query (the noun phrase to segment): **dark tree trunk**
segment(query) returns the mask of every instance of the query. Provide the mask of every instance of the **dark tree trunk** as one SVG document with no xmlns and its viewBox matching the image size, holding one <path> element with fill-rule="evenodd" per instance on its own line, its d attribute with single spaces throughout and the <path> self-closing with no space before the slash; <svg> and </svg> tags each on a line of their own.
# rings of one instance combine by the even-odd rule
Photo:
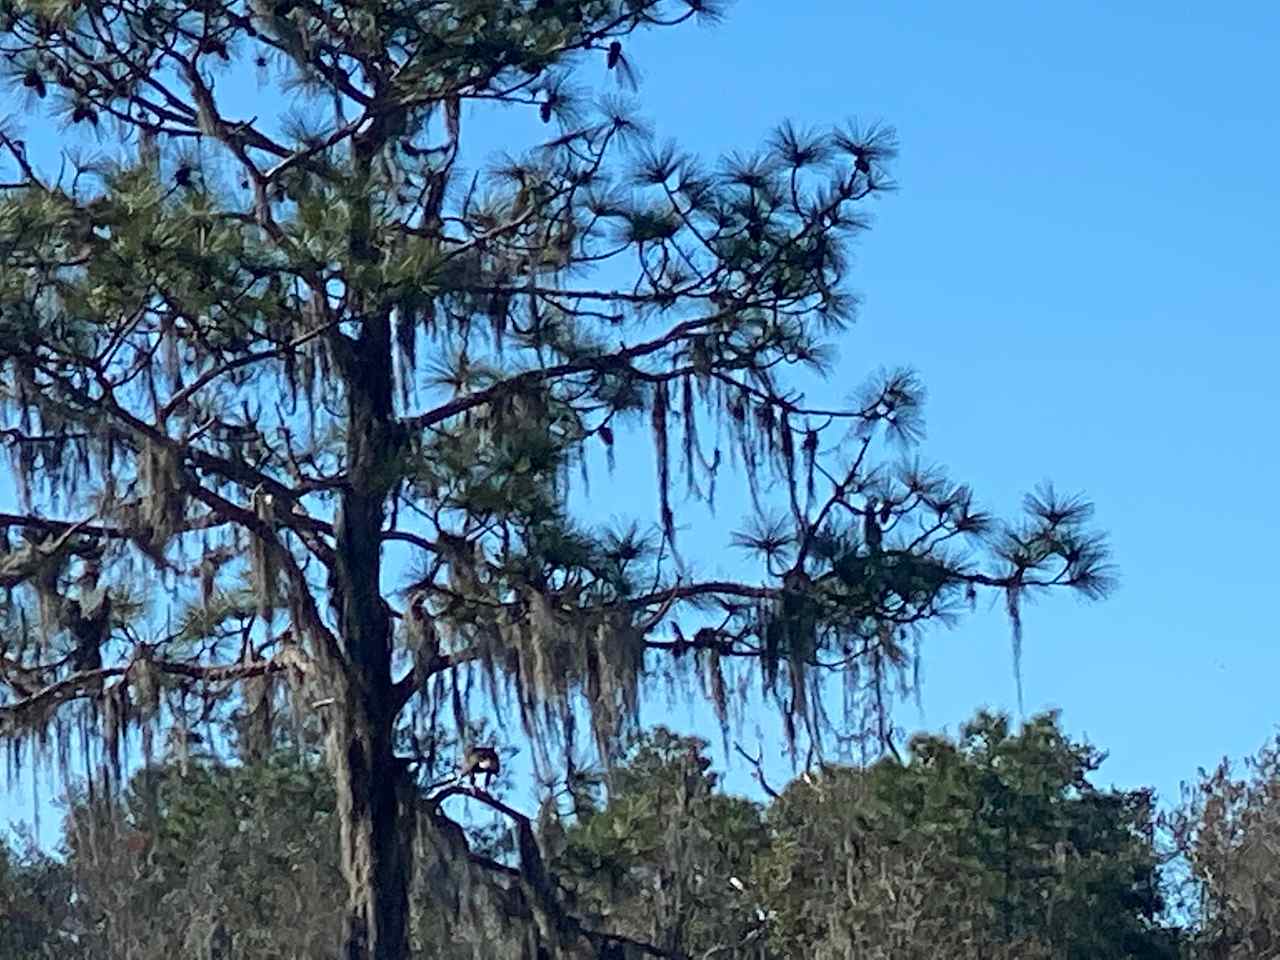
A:
<svg viewBox="0 0 1280 960">
<path fill-rule="evenodd" d="M 335 331 L 330 340 L 347 392 L 347 479 L 335 525 L 335 557 L 330 586 L 343 648 L 341 687 L 332 744 L 341 840 L 341 866 L 349 888 L 344 919 L 343 960 L 405 960 L 408 955 L 408 906 L 413 828 L 406 771 L 395 760 L 393 739 L 396 711 L 391 667 L 392 623 L 381 593 L 381 535 L 402 445 L 393 403 L 394 384 L 390 311 L 357 287 L 348 292 L 348 311 L 361 325 L 356 339 Z M 352 204 L 348 249 L 353 263 L 371 264 L 375 259 L 371 211 L 368 202 Z M 353 172 L 358 180 L 369 180 L 373 157 L 389 135 L 386 115 L 353 139 Z"/>
<path fill-rule="evenodd" d="M 336 786 L 341 835 L 341 862 L 349 890 L 343 925 L 343 960 L 404 960 L 408 954 L 408 891 L 410 882 L 412 819 L 403 802 L 402 771 L 394 761 L 387 726 L 370 722 L 369 714 L 356 706 L 342 726 L 338 740 L 342 753 L 336 757 Z"/>
<path fill-rule="evenodd" d="M 335 725 L 332 734 L 341 840 L 341 865 L 349 888 L 344 924 L 344 960 L 404 960 L 408 953 L 408 893 L 410 880 L 412 824 L 405 771 L 394 756 L 395 703 L 391 670 L 392 624 L 381 594 L 381 536 L 390 484 L 400 450 L 392 402 L 392 366 L 389 316 L 365 316 L 358 340 L 338 335 L 332 341 L 348 392 L 347 487 L 343 495 L 336 525 L 336 555 L 331 586 L 344 654 Z"/>
</svg>

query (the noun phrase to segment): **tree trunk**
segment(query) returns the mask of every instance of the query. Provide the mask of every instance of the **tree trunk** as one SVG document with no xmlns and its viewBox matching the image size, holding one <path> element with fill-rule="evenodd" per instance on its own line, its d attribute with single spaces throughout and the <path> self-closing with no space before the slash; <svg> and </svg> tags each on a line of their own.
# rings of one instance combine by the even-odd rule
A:
<svg viewBox="0 0 1280 960">
<path fill-rule="evenodd" d="M 347 393 L 346 481 L 335 523 L 335 561 L 331 569 L 330 594 L 337 615 L 342 648 L 340 688 L 331 743 L 341 840 L 341 866 L 349 889 L 344 919 L 344 960 L 405 960 L 408 955 L 408 907 L 413 829 L 406 771 L 395 761 L 393 736 L 397 719 L 391 670 L 392 622 L 381 592 L 381 539 L 389 495 L 394 487 L 402 445 L 393 402 L 394 382 L 390 310 L 357 285 L 348 291 L 347 311 L 361 326 L 356 339 L 334 330 L 329 341 Z M 354 264 L 376 263 L 371 208 L 368 200 L 352 203 L 348 250 Z M 377 120 L 353 139 L 353 172 L 358 181 L 369 182 L 373 158 L 388 136 L 388 116 L 379 114 Z"/>
<path fill-rule="evenodd" d="M 395 712 L 391 669 L 392 623 L 381 593 L 381 535 L 392 478 L 400 452 L 393 408 L 390 319 L 386 314 L 364 317 L 358 340 L 336 334 L 331 342 L 348 391 L 347 483 L 335 523 L 335 559 L 330 586 L 344 654 L 331 743 L 341 837 L 341 865 L 349 889 L 344 924 L 343 960 L 404 960 L 408 954 L 407 920 L 413 826 L 407 802 L 407 773 L 394 759 Z"/>
<path fill-rule="evenodd" d="M 340 824 L 342 869 L 348 885 L 348 901 L 343 918 L 343 960 L 404 960 L 408 955 L 408 892 L 410 883 L 412 818 L 404 804 L 403 769 L 394 761 L 389 725 L 378 723 L 355 703 L 335 734 L 336 797 Z"/>
</svg>

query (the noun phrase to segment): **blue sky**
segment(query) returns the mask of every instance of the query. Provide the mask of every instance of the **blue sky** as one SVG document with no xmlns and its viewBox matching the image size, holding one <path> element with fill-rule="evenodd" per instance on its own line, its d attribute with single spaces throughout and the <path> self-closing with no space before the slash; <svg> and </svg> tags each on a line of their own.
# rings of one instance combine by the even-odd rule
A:
<svg viewBox="0 0 1280 960">
<path fill-rule="evenodd" d="M 856 285 L 866 298 L 861 321 L 842 345 L 841 375 L 855 377 L 881 363 L 913 364 L 929 387 L 927 455 L 973 483 L 988 506 L 1007 514 L 1042 477 L 1089 493 L 1111 535 L 1123 582 L 1113 598 L 1096 606 L 1056 597 L 1029 614 L 1023 668 L 1027 711 L 1060 705 L 1066 726 L 1112 752 L 1101 779 L 1156 785 L 1166 798 L 1201 765 L 1249 752 L 1274 731 L 1280 648 L 1267 597 L 1280 596 L 1280 582 L 1267 559 L 1280 522 L 1264 505 L 1280 478 L 1271 412 L 1280 410 L 1276 216 L 1280 206 L 1273 168 L 1280 135 L 1272 108 L 1280 11 L 1273 6 L 1164 4 L 979 5 L 806 3 L 786 6 L 742 3 L 719 31 L 668 37 L 643 56 L 646 96 L 664 131 L 707 151 L 753 142 L 779 117 L 816 124 L 850 114 L 894 123 L 900 133 L 899 192 L 881 202 L 876 227 L 863 240 Z M 978 703 L 1016 709 L 1007 631 L 997 612 L 934 635 L 926 645 L 923 713 L 900 721 L 954 728 Z M 709 112 L 680 109 L 690 102 L 715 104 Z"/>
<path fill-rule="evenodd" d="M 1013 516 L 1023 494 L 1045 478 L 1091 496 L 1114 547 L 1121 588 L 1101 605 L 1052 596 L 1027 611 L 1023 668 L 1026 711 L 1061 706 L 1067 730 L 1111 751 L 1100 780 L 1123 786 L 1154 785 L 1167 800 L 1200 767 L 1251 752 L 1275 731 L 1280 652 L 1268 598 L 1280 596 L 1280 581 L 1268 560 L 1280 523 L 1267 501 L 1280 482 L 1271 411 L 1278 411 L 1280 196 L 1273 173 L 1280 140 L 1274 109 L 1280 9 L 1263 3 L 1114 5 L 770 3 L 739 1 L 719 28 L 662 31 L 634 43 L 644 111 L 661 135 L 705 156 L 756 145 L 784 118 L 815 127 L 852 117 L 889 122 L 899 130 L 898 191 L 879 201 L 875 227 L 862 238 L 853 283 L 865 300 L 860 321 L 841 341 L 836 384 L 851 385 L 882 365 L 911 364 L 929 388 L 924 456 L 973 484 L 984 506 Z M 955 729 L 980 704 L 1017 711 L 1008 628 L 998 608 L 926 637 L 922 708 L 907 705 L 897 719 L 908 728 Z M 589 512 L 605 516 L 619 504 L 652 505 L 652 473 L 620 471 L 612 481 L 597 475 Z M 707 714 L 680 710 L 648 716 L 705 730 Z M 709 572 L 727 563 L 717 545 L 696 560 Z M 744 790 L 749 782 L 739 762 L 729 784 Z M 736 515 L 734 493 L 727 490 L 721 514 Z M 17 816 L 23 795 L 9 795 Z"/>
</svg>

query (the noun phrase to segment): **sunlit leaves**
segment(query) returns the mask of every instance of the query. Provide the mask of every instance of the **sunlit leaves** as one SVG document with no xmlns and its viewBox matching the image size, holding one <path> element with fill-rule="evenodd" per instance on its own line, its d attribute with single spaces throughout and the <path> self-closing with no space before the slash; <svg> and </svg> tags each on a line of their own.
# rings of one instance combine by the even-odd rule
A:
<svg viewBox="0 0 1280 960">
<path fill-rule="evenodd" d="M 1034 717 L 1017 731 L 1005 716 L 979 713 L 956 739 L 917 735 L 902 763 L 886 760 L 866 768 L 817 764 L 785 789 L 767 813 L 774 833 L 762 896 L 777 913 L 771 940 L 785 954 L 843 955 L 854 945 L 873 944 L 895 957 L 1072 956 L 1173 958 L 1172 940 L 1157 922 L 1160 857 L 1150 843 L 1151 811 L 1147 792 L 1100 790 L 1090 782 L 1101 758 L 1093 748 L 1067 739 L 1053 714 Z"/>
</svg>

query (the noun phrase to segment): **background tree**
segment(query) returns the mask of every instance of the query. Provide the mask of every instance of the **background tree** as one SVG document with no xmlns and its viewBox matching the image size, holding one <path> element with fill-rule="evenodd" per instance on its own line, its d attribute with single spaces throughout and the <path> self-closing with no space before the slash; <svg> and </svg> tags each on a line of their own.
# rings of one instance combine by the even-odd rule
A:
<svg viewBox="0 0 1280 960">
<path fill-rule="evenodd" d="M 762 150 L 709 165 L 652 141 L 615 96 L 589 107 L 574 81 L 627 73 L 632 32 L 715 15 L 708 0 L 348 1 L 18 0 L 3 5 L 3 49 L 15 86 L 61 121 L 94 133 L 114 151 L 48 165 L 12 130 L 0 136 L 11 167 L 0 206 L 0 398 L 22 496 L 0 575 L 16 593 L 3 649 L 4 733 L 105 756 L 116 769 L 134 733 L 147 757 L 162 727 L 180 738 L 236 709 L 266 741 L 281 697 L 328 738 L 345 885 L 344 957 L 404 957 L 412 865 L 460 917 L 509 930 L 523 955 L 594 952 L 612 943 L 565 914 L 527 819 L 493 797 L 481 797 L 520 828 L 518 868 L 476 855 L 447 809 L 459 785 L 420 805 L 413 782 L 491 706 L 514 710 L 543 775 L 585 717 L 596 753 L 612 761 L 634 725 L 645 676 L 660 665 L 704 692 L 725 720 L 736 673 L 755 673 L 792 741 L 822 742 L 824 678 L 843 677 L 847 703 L 883 712 L 885 680 L 911 667 L 910 630 L 952 612 L 981 587 L 1003 591 L 1018 638 L 1020 602 L 1034 589 L 1064 585 L 1097 596 L 1107 585 L 1103 551 L 1082 502 L 1033 496 L 1025 524 L 1001 529 L 975 507 L 971 491 L 920 465 L 884 466 L 879 438 L 916 439 L 921 391 L 910 373 L 884 374 L 849 404 L 812 406 L 783 379 L 788 367 L 826 368 L 829 335 L 851 317 L 846 244 L 866 223 L 866 202 L 885 188 L 893 141 L 887 130 L 854 126 L 817 135 L 783 125 Z M 677 551 L 672 467 L 677 457 L 691 495 L 709 499 L 720 469 L 735 461 L 750 485 L 759 516 L 737 541 L 760 555 L 758 580 L 699 580 Z M 643 428 L 653 436 L 656 528 L 592 529 L 568 513 L 569 468 L 586 463 L 588 444 L 630 447 Z M 461 171 L 465 127 L 497 111 L 522 111 L 547 133 L 469 177 Z M 295 96 L 292 110 L 235 102 L 235 79 L 258 68 Z"/>
<path fill-rule="evenodd" d="M 50 960 L 71 956 L 69 935 L 75 928 L 75 917 L 70 894 L 73 888 L 72 878 L 64 863 L 39 850 L 32 837 L 17 835 L 12 840 L 5 836 L 0 844 L 0 956 L 38 958 Z"/>
<path fill-rule="evenodd" d="M 660 726 L 637 737 L 630 754 L 612 775 L 606 803 L 598 804 L 588 782 L 576 784 L 554 810 L 567 818 L 568 828 L 559 831 L 560 815 L 545 817 L 543 842 L 554 854 L 552 863 L 575 908 L 600 926 L 685 957 L 754 956 L 764 947 L 762 919 L 746 888 L 756 861 L 770 847 L 761 807 L 743 798 L 723 794 L 706 753 L 707 741 L 677 735 Z"/>
<path fill-rule="evenodd" d="M 1007 718 L 980 712 L 955 741 L 939 736 L 916 736 L 904 765 L 887 758 L 864 770 L 837 766 L 814 771 L 789 786 L 767 813 L 773 836 L 771 857 L 761 872 L 766 904 L 777 916 L 770 930 L 782 956 L 1133 958 L 1176 957 L 1176 939 L 1161 924 L 1161 885 L 1149 793 L 1099 790 L 1088 781 L 1103 756 L 1064 737 L 1053 714 L 1038 716 L 1013 733 Z"/>
<path fill-rule="evenodd" d="M 1194 944 L 1196 957 L 1227 958 L 1266 957 L 1280 949 L 1280 810 L 1280 739 L 1275 739 L 1245 761 L 1246 775 L 1235 775 L 1225 758 L 1213 771 L 1201 771 L 1198 780 L 1185 790 L 1181 805 L 1167 817 L 1167 825 L 1187 872 L 1182 906 L 1195 932 Z"/>
<path fill-rule="evenodd" d="M 161 958 L 179 956 L 310 958 L 330 954 L 341 930 L 341 913 L 319 908 L 342 894 L 331 779 L 323 769 L 287 754 L 253 763 L 229 766 L 204 758 L 188 763 L 162 762 L 138 771 L 123 798 L 101 795 L 83 799 L 66 819 L 66 857 L 76 888 L 76 913 L 87 922 L 77 956 L 100 958 Z"/>
<path fill-rule="evenodd" d="M 339 847 L 332 775 L 314 754 L 282 749 L 229 764 L 208 756 L 168 757 L 136 772 L 121 795 L 78 792 L 64 820 L 60 856 L 44 854 L 30 842 L 0 848 L 0 914 L 7 922 L 0 936 L 7 956 L 89 960 L 160 960 L 177 956 L 298 960 L 331 955 L 342 924 L 341 914 L 329 906 L 341 902 L 345 885 L 338 866 Z M 502 941 L 458 941 L 437 901 L 420 888 L 413 891 L 409 919 L 413 957 L 447 960 L 484 955 L 476 946 L 500 950 Z M 499 837 L 474 843 L 472 848 L 488 857 L 505 857 L 513 851 Z"/>
</svg>

